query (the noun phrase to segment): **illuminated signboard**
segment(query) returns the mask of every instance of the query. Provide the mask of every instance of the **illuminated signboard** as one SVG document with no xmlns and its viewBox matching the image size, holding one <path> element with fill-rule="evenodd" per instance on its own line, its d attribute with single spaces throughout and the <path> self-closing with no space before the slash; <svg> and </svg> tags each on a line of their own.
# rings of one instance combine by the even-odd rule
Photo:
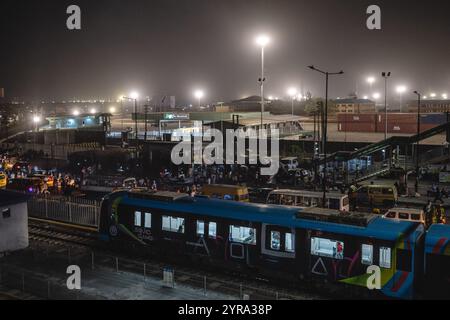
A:
<svg viewBox="0 0 450 320">
<path fill-rule="evenodd" d="M 164 120 L 189 120 L 189 114 L 183 113 L 184 114 L 178 113 L 164 113 Z"/>
</svg>

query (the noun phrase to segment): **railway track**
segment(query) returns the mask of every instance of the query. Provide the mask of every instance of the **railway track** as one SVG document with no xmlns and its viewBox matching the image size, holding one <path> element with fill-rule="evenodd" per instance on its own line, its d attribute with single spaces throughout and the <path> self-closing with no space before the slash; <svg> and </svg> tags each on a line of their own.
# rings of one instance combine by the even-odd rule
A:
<svg viewBox="0 0 450 320">
<path fill-rule="evenodd" d="M 29 236 L 31 241 L 51 246 L 62 246 L 86 249 L 96 256 L 96 267 L 117 268 L 123 271 L 134 273 L 142 273 L 145 267 L 144 274 L 148 277 L 161 278 L 163 269 L 169 265 L 175 269 L 175 283 L 201 289 L 205 288 L 225 294 L 242 298 L 244 294 L 248 295 L 253 299 L 269 299 L 273 300 L 280 299 L 292 300 L 321 299 L 328 298 L 314 291 L 309 292 L 290 286 L 277 285 L 270 280 L 256 277 L 251 275 L 235 272 L 213 271 L 205 266 L 194 266 L 172 261 L 162 261 L 134 255 L 130 257 L 119 250 L 112 250 L 96 238 L 96 234 L 50 224 L 43 221 L 29 221 Z M 111 264 L 115 259 L 121 265 Z"/>
</svg>

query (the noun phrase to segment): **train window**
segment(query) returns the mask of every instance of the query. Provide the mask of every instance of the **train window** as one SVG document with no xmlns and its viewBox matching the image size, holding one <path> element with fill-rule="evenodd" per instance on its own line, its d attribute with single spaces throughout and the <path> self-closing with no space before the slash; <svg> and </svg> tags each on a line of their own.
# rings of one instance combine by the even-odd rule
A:
<svg viewBox="0 0 450 320">
<path fill-rule="evenodd" d="M 252 228 L 237 226 L 230 225 L 230 241 L 235 242 L 249 244 L 255 245 L 256 243 L 256 230 Z"/>
<path fill-rule="evenodd" d="M 407 213 L 401 213 L 400 211 L 399 215 L 399 219 L 405 220 L 409 220 L 409 214 Z"/>
<path fill-rule="evenodd" d="M 386 217 L 389 218 L 396 218 L 396 212 L 390 212 L 386 214 Z"/>
<path fill-rule="evenodd" d="M 362 250 L 361 263 L 365 265 L 372 265 L 373 261 L 373 245 L 363 244 L 362 245 Z"/>
<path fill-rule="evenodd" d="M 421 215 L 419 214 L 411 214 L 411 220 L 418 221 L 422 220 L 421 219 Z"/>
<path fill-rule="evenodd" d="M 145 228 L 146 228 L 150 229 L 152 224 L 151 219 L 152 221 L 152 214 L 146 212 L 145 215 L 145 223 L 144 221 Z"/>
<path fill-rule="evenodd" d="M 311 240 L 311 254 L 314 255 L 332 258 L 337 259 L 344 259 L 344 244 L 343 242 L 326 239 L 322 238 L 312 237 Z"/>
<path fill-rule="evenodd" d="M 412 258 L 411 251 L 402 249 L 397 249 L 397 253 L 396 266 L 397 270 L 405 271 L 407 272 L 411 272 L 412 270 Z"/>
<path fill-rule="evenodd" d="M 390 269 L 391 267 L 391 248 L 384 247 L 380 247 L 379 264 L 380 267 Z"/>
<path fill-rule="evenodd" d="M 215 222 L 209 222 L 208 235 L 210 238 L 214 238 L 215 239 L 217 235 L 217 223 Z"/>
<path fill-rule="evenodd" d="M 135 211 L 134 216 L 134 224 L 135 226 L 139 226 L 139 228 L 142 224 L 141 219 L 141 212 L 139 211 Z"/>
<path fill-rule="evenodd" d="M 205 232 L 205 222 L 203 221 L 199 221 L 198 219 L 197 224 L 197 236 L 204 236 Z"/>
<path fill-rule="evenodd" d="M 285 236 L 285 251 L 288 252 L 294 252 L 294 238 L 292 233 L 286 233 Z"/>
<path fill-rule="evenodd" d="M 175 217 L 167 216 L 163 216 L 162 219 L 162 230 L 171 232 L 184 233 L 184 218 Z"/>
<path fill-rule="evenodd" d="M 271 231 L 271 241 L 270 248 L 273 250 L 280 250 L 281 244 L 281 233 L 277 231 Z"/>
</svg>

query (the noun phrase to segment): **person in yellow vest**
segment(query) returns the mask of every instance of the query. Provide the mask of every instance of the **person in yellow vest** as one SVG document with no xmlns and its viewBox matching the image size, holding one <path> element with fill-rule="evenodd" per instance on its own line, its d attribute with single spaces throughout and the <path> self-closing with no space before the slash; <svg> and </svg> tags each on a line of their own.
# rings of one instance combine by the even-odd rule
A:
<svg viewBox="0 0 450 320">
<path fill-rule="evenodd" d="M 436 206 L 433 211 L 432 220 L 432 224 L 437 224 L 438 222 L 438 211 Z"/>
<path fill-rule="evenodd" d="M 437 213 L 439 216 L 439 223 L 444 224 L 446 224 L 446 219 L 445 210 L 443 206 L 439 205 L 437 209 Z"/>
</svg>

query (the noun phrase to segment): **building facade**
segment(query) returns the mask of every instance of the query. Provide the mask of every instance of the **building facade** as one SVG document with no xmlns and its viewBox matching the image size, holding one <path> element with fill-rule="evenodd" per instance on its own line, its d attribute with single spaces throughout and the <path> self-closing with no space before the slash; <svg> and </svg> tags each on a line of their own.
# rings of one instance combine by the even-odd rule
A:
<svg viewBox="0 0 450 320">
<path fill-rule="evenodd" d="M 334 100 L 335 106 L 336 104 L 336 109 L 338 113 L 376 113 L 376 103 L 368 99 L 362 99 L 352 98 L 350 99 L 340 99 Z"/>
</svg>

